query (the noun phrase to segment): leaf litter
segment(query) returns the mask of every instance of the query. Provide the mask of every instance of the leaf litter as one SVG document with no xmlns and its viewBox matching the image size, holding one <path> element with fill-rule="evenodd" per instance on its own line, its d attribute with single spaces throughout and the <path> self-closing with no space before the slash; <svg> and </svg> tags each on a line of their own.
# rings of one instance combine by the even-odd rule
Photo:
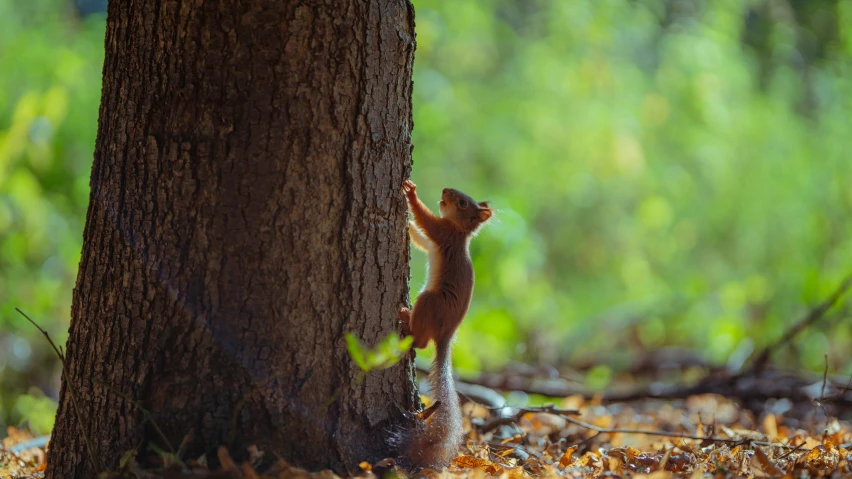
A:
<svg viewBox="0 0 852 479">
<path fill-rule="evenodd" d="M 492 409 L 470 402 L 464 404 L 466 436 L 464 449 L 444 471 L 424 470 L 413 476 L 432 478 L 595 478 L 759 478 L 852 477 L 852 428 L 848 422 L 825 418 L 809 431 L 789 424 L 802 425 L 801 421 L 787 421 L 783 415 L 765 412 L 760 418 L 723 396 L 705 394 L 693 396 L 681 401 L 644 400 L 639 402 L 606 405 L 578 396 L 564 398 L 559 406 L 523 409 Z M 113 477 L 173 477 L 302 478 L 331 479 L 340 477 L 329 471 L 309 472 L 290 465 L 279 459 L 273 466 L 259 469 L 264 453 L 252 446 L 247 463 L 237 464 L 223 447 L 218 452 L 219 470 L 208 469 L 206 459 L 138 463 L 133 453 L 121 459 L 121 470 L 107 475 Z M 15 448 L 33 438 L 26 432 L 12 428 L 0 447 L 0 478 L 44 477 L 45 451 L 42 447 Z M 353 477 L 367 479 L 411 476 L 397 467 L 391 458 L 375 464 L 362 462 Z"/>
</svg>

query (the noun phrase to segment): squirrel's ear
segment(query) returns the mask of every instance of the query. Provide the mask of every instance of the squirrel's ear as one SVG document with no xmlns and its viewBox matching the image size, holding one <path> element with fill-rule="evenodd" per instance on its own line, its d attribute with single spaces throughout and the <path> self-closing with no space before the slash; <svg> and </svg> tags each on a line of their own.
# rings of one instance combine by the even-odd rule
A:
<svg viewBox="0 0 852 479">
<path fill-rule="evenodd" d="M 492 214 L 492 210 L 487 208 L 485 209 L 480 209 L 478 213 L 478 217 L 480 222 L 484 222 L 491 218 Z"/>
</svg>

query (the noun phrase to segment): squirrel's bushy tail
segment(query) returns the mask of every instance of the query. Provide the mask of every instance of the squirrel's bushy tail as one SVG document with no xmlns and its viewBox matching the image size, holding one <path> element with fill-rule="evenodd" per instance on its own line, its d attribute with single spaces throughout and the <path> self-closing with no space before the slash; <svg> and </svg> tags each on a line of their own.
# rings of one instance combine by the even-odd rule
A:
<svg viewBox="0 0 852 479">
<path fill-rule="evenodd" d="M 462 416 L 458 396 L 454 386 L 452 372 L 451 355 L 452 339 L 436 343 L 436 353 L 429 377 L 432 398 L 435 403 L 440 402 L 435 411 L 424 420 L 420 419 L 412 430 L 405 431 L 398 439 L 401 453 L 401 465 L 407 469 L 416 470 L 427 468 L 439 470 L 448 466 L 451 460 L 456 457 L 462 442 L 463 434 Z"/>
</svg>

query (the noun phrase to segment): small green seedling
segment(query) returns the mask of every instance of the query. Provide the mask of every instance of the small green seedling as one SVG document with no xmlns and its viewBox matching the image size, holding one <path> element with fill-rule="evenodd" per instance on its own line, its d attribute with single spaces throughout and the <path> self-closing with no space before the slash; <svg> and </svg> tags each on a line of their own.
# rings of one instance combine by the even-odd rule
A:
<svg viewBox="0 0 852 479">
<path fill-rule="evenodd" d="M 352 333 L 346 333 L 347 350 L 355 363 L 364 373 L 374 370 L 379 370 L 388 368 L 396 364 L 408 353 L 414 338 L 410 336 L 400 339 L 398 335 L 394 333 L 390 334 L 372 349 L 366 349 Z"/>
</svg>

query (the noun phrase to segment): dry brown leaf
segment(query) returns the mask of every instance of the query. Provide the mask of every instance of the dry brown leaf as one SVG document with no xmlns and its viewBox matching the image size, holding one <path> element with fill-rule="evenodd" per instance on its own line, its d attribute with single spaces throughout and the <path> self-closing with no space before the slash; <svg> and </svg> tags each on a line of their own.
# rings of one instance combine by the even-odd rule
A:
<svg viewBox="0 0 852 479">
<path fill-rule="evenodd" d="M 577 444 L 567 449 L 560 459 L 559 463 L 560 467 L 566 467 L 572 463 L 572 459 L 571 457 L 578 448 Z"/>
<path fill-rule="evenodd" d="M 256 473 L 249 463 L 245 462 L 247 463 L 243 463 L 241 467 L 241 471 L 243 475 L 246 479 L 257 479 L 257 476 L 258 477 Z"/>
<path fill-rule="evenodd" d="M 494 475 L 495 474 L 502 469 L 502 467 L 486 459 L 483 459 L 467 455 L 463 455 L 456 457 L 453 461 L 453 465 L 463 468 L 476 469 L 483 469 L 486 473 Z"/>
<path fill-rule="evenodd" d="M 770 461 L 769 457 L 766 455 L 760 447 L 754 447 L 755 457 L 763 471 L 767 474 L 775 476 L 776 475 L 781 475 L 782 471 Z"/>
<path fill-rule="evenodd" d="M 778 437 L 778 430 L 777 421 L 775 415 L 769 412 L 764 418 L 762 424 L 763 430 L 771 441 Z"/>
<path fill-rule="evenodd" d="M 504 469 L 503 474 L 499 477 L 507 479 L 524 479 L 530 476 L 524 471 L 523 467 L 515 467 L 511 468 Z"/>
<path fill-rule="evenodd" d="M 501 457 L 505 457 L 513 453 L 514 449 L 510 447 L 508 447 L 496 453 L 495 454 Z"/>
<path fill-rule="evenodd" d="M 546 435 L 563 430 L 566 426 L 567 422 L 564 418 L 554 414 L 546 413 L 537 413 L 528 417 L 528 419 L 532 425 L 533 430 L 542 435 Z"/>
<path fill-rule="evenodd" d="M 233 474 L 237 477 L 242 477 L 241 472 L 232 459 L 226 447 L 220 446 L 217 451 L 217 456 L 223 469 Z"/>
</svg>

